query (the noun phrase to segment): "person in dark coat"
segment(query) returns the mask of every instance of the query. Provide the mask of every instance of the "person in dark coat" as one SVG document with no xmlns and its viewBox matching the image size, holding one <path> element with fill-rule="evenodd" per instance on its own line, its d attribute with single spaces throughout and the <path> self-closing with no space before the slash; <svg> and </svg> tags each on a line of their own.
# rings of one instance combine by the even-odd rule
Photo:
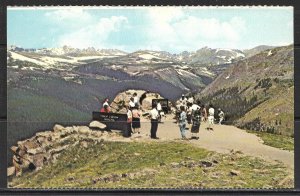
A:
<svg viewBox="0 0 300 196">
<path fill-rule="evenodd" d="M 198 133 L 199 133 L 201 121 L 201 110 L 202 109 L 198 108 L 194 111 L 193 112 L 192 119 L 192 123 L 191 132 L 192 136 L 191 139 L 199 139 Z"/>
<path fill-rule="evenodd" d="M 158 112 L 156 108 L 157 106 L 155 102 L 152 107 L 152 110 L 150 111 L 151 125 L 151 132 L 150 130 L 151 135 L 151 139 L 159 139 L 156 134 L 157 132 L 158 124 L 158 120 L 159 116 Z"/>
<path fill-rule="evenodd" d="M 127 132 L 126 135 L 125 133 L 126 137 L 131 137 L 132 131 L 132 110 L 131 112 L 129 105 L 127 108 Z"/>
</svg>

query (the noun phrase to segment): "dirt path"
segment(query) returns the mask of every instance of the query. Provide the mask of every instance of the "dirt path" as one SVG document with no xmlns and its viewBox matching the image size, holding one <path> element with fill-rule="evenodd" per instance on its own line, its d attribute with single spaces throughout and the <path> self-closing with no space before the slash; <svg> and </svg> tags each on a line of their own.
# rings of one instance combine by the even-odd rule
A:
<svg viewBox="0 0 300 196">
<path fill-rule="evenodd" d="M 189 142 L 195 145 L 209 150 L 214 151 L 221 153 L 228 153 L 232 150 L 236 151 L 240 151 L 247 155 L 261 158 L 267 161 L 273 162 L 278 161 L 282 162 L 291 169 L 295 168 L 294 167 L 294 153 L 289 151 L 283 150 L 265 145 L 264 145 L 262 140 L 254 134 L 248 133 L 244 130 L 237 128 L 233 126 L 221 125 L 214 125 L 214 131 L 206 131 L 207 123 L 202 123 L 200 127 L 199 140 L 189 140 Z M 161 138 L 162 141 L 167 140 L 175 140 L 181 138 L 178 125 L 171 119 L 166 119 L 164 122 L 159 124 L 158 129 L 157 136 Z M 141 125 L 141 134 L 150 135 L 150 122 L 147 120 L 142 120 Z M 187 136 L 190 137 L 190 131 L 187 130 Z"/>
</svg>

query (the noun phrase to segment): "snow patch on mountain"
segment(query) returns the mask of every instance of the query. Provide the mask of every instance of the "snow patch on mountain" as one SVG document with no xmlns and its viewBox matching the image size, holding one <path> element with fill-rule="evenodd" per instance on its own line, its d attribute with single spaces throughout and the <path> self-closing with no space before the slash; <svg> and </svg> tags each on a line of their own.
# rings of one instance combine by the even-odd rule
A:
<svg viewBox="0 0 300 196">
<path fill-rule="evenodd" d="M 68 63 L 72 64 L 76 63 L 76 64 L 78 63 L 77 60 L 73 59 L 68 59 L 53 57 L 41 57 L 40 59 L 44 62 L 48 64 L 55 65 L 53 64 L 62 63 Z"/>
<path fill-rule="evenodd" d="M 267 56 L 271 56 L 272 54 L 272 50 L 269 51 Z"/>
<path fill-rule="evenodd" d="M 155 58 L 160 59 L 162 59 L 158 57 L 151 54 L 142 54 L 140 55 L 139 56 L 139 57 L 145 59 L 150 60 Z"/>
<path fill-rule="evenodd" d="M 11 58 L 17 60 L 30 62 L 35 64 L 44 66 L 48 64 L 47 63 L 34 59 L 24 56 L 14 52 L 10 52 L 11 54 Z"/>
<path fill-rule="evenodd" d="M 178 74 L 182 76 L 193 77 L 198 77 L 198 76 L 188 71 L 181 69 L 175 69 Z"/>
<path fill-rule="evenodd" d="M 201 72 L 205 74 L 210 76 L 214 76 L 215 74 L 209 71 L 206 67 L 202 67 L 201 69 L 200 67 Z"/>
</svg>

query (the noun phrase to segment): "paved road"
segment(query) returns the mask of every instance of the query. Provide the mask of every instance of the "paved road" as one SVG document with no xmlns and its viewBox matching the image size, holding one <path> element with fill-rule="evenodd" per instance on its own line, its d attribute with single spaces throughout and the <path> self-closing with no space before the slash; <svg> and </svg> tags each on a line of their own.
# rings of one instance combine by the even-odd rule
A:
<svg viewBox="0 0 300 196">
<path fill-rule="evenodd" d="M 195 145 L 209 150 L 214 151 L 221 153 L 228 153 L 232 150 L 236 151 L 240 151 L 247 155 L 258 157 L 271 162 L 278 161 L 283 162 L 287 166 L 292 169 L 294 168 L 294 153 L 289 151 L 283 150 L 265 145 L 264 145 L 262 140 L 254 134 L 248 133 L 244 130 L 237 128 L 233 126 L 221 125 L 214 125 L 214 131 L 206 131 L 207 123 L 202 123 L 200 127 L 199 140 L 190 140 L 190 142 Z M 181 138 L 178 125 L 171 119 L 166 119 L 164 122 L 159 124 L 157 136 L 161 138 L 162 141 L 167 140 L 175 140 Z M 141 125 L 142 127 L 140 131 L 142 135 L 150 135 L 150 122 L 147 120 L 142 120 Z M 190 133 L 189 130 L 187 136 L 190 137 Z"/>
</svg>

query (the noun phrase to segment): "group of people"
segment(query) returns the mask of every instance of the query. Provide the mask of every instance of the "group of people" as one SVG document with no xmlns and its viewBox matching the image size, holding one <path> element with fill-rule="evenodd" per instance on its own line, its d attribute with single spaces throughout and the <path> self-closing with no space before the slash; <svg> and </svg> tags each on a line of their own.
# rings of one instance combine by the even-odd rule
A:
<svg viewBox="0 0 300 196">
<path fill-rule="evenodd" d="M 215 110 L 213 105 L 209 104 L 208 110 L 199 100 L 195 100 L 194 96 L 187 97 L 183 94 L 176 106 L 176 122 L 178 123 L 181 136 L 183 140 L 187 140 L 186 134 L 186 130 L 190 129 L 191 135 L 191 139 L 199 139 L 199 133 L 201 122 L 208 122 L 208 126 L 206 129 L 209 131 L 214 131 L 213 126 L 215 123 Z M 127 136 L 130 137 L 132 133 L 140 133 L 141 123 L 140 121 L 141 117 L 139 97 L 138 98 L 137 93 L 133 93 L 133 95 L 130 99 L 128 105 L 126 106 L 127 110 Z M 151 139 L 159 139 L 157 136 L 158 123 L 161 121 L 162 107 L 161 103 L 159 101 L 152 104 L 152 109 L 149 113 L 149 116 L 151 123 L 150 135 Z M 110 112 L 109 100 L 105 98 L 101 112 Z M 222 124 L 225 118 L 224 112 L 219 108 L 218 111 L 218 124 Z"/>
<path fill-rule="evenodd" d="M 207 130 L 212 131 L 213 131 L 213 126 L 215 122 L 215 110 L 213 105 L 211 103 L 209 106 L 208 113 L 206 108 L 199 100 L 195 101 L 195 99 L 193 96 L 187 97 L 183 94 L 180 100 L 179 99 L 179 104 L 175 107 L 177 108 L 176 117 L 179 127 L 182 139 L 186 140 L 187 139 L 186 134 L 187 124 L 191 125 L 190 130 L 192 135 L 191 139 L 199 139 L 198 133 L 199 133 L 200 126 L 201 122 L 207 122 L 208 120 L 208 125 Z M 219 108 L 218 110 L 219 124 L 222 124 L 223 120 L 224 120 L 225 116 L 224 112 Z"/>
<path fill-rule="evenodd" d="M 139 103 L 139 99 L 137 95 L 137 93 L 133 93 L 133 96 L 130 98 L 129 103 L 127 107 L 127 128 L 128 136 L 131 136 L 132 133 L 140 133 L 139 128 L 140 130 L 141 125 L 140 121 L 141 115 Z"/>
</svg>

